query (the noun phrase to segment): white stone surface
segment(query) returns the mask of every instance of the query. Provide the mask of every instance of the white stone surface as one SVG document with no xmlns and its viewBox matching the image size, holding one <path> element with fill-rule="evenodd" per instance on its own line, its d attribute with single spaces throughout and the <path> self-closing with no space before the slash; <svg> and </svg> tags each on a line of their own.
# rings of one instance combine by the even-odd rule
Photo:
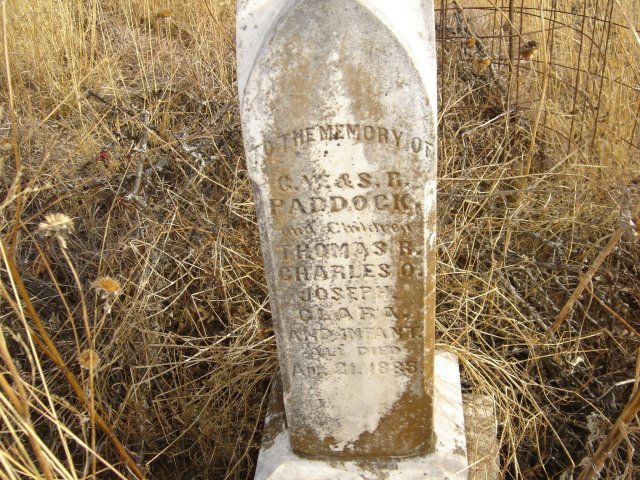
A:
<svg viewBox="0 0 640 480">
<path fill-rule="evenodd" d="M 347 457 L 399 456 L 426 452 L 432 447 L 435 274 L 436 181 L 436 71 L 433 8 L 431 0 L 246 0 L 237 2 L 238 85 L 248 174 L 253 183 L 283 384 L 283 396 L 291 443 L 296 452 Z"/>
<path fill-rule="evenodd" d="M 432 1 L 403 0 L 395 2 L 387 0 L 363 0 L 359 3 L 371 10 L 396 34 L 407 51 L 412 56 L 421 75 L 429 97 L 433 99 L 437 98 L 437 83 L 434 76 L 436 68 L 436 50 L 434 10 Z M 242 103 L 248 79 L 264 42 L 268 41 L 276 24 L 283 14 L 294 4 L 301 2 L 294 0 L 237 0 L 237 32 L 238 84 L 239 98 Z M 436 103 L 432 102 L 434 116 L 436 113 Z M 327 14 L 339 14 L 339 12 L 330 12 Z"/>
<path fill-rule="evenodd" d="M 435 356 L 435 430 L 436 440 L 435 451 L 430 454 L 414 457 L 380 460 L 355 460 L 343 461 L 302 458 L 292 452 L 280 402 L 272 398 L 266 421 L 262 448 L 259 456 L 255 480 L 417 480 L 435 479 L 440 480 L 451 479 L 461 480 L 467 478 L 468 467 L 467 463 L 463 405 L 457 359 L 450 353 L 438 351 Z M 273 395 L 280 394 L 274 390 Z"/>
</svg>

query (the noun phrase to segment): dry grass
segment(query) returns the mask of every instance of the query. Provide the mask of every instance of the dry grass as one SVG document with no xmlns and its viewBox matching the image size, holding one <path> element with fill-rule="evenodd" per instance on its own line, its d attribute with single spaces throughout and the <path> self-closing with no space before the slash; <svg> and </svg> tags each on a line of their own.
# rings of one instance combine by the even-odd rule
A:
<svg viewBox="0 0 640 480">
<path fill-rule="evenodd" d="M 4 50 L 0 97 L 0 391 L 0 478 L 132 478 L 137 473 L 152 478 L 251 479 L 270 382 L 277 364 L 250 185 L 245 174 L 234 81 L 234 17 L 232 0 L 186 0 L 180 3 L 148 0 L 1 0 Z M 629 27 L 640 22 L 633 0 L 527 1 L 512 4 L 477 0 L 437 4 L 440 65 L 440 200 L 438 300 L 438 340 L 460 356 L 466 389 L 496 398 L 504 478 L 588 478 L 602 466 L 601 479 L 636 478 L 640 475 L 638 392 L 640 377 L 640 249 L 632 231 L 639 194 L 640 41 Z M 572 308 L 562 309 L 579 286 Z M 538 43 L 535 52 L 525 50 L 532 39 Z"/>
</svg>

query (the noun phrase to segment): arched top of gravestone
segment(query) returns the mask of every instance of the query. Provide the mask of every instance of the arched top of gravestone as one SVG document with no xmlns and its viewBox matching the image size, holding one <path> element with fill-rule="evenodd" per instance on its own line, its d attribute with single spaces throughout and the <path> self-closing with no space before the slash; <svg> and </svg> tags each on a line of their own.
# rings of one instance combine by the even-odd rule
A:
<svg viewBox="0 0 640 480">
<path fill-rule="evenodd" d="M 238 0 L 236 9 L 238 26 L 237 31 L 238 86 L 240 103 L 242 104 L 249 77 L 262 48 L 272 40 L 276 28 L 298 3 L 308 3 L 320 7 L 324 12 L 325 18 L 341 16 L 345 6 L 350 3 L 356 4 L 370 11 L 379 23 L 394 35 L 410 58 L 416 59 L 415 63 L 428 97 L 433 99 L 437 98 L 437 86 L 434 77 L 436 66 L 436 58 L 433 5 L 431 1 L 423 1 L 421 5 L 416 2 L 394 2 L 387 0 L 343 0 L 339 2 L 307 2 L 303 0 Z M 436 106 L 433 101 L 434 114 Z"/>
</svg>

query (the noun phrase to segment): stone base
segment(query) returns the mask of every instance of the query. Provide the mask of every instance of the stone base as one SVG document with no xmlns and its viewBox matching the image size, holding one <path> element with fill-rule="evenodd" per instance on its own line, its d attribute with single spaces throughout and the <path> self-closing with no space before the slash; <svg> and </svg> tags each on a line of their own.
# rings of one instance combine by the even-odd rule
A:
<svg viewBox="0 0 640 480">
<path fill-rule="evenodd" d="M 500 479 L 499 444 L 497 437 L 497 421 L 495 413 L 495 404 L 492 397 L 472 394 L 463 394 L 467 448 L 467 454 L 469 463 L 468 480 L 496 480 Z"/>
<path fill-rule="evenodd" d="M 364 459 L 346 461 L 340 460 L 321 460 L 302 458 L 292 452 L 286 424 L 280 381 L 278 380 L 272 392 L 262 439 L 262 445 L 258 460 L 255 480 L 414 480 L 439 479 L 462 480 L 468 478 L 468 468 L 463 406 L 457 358 L 446 352 L 438 351 L 435 355 L 434 423 L 436 442 L 435 451 L 427 455 L 414 457 L 376 460 Z"/>
</svg>

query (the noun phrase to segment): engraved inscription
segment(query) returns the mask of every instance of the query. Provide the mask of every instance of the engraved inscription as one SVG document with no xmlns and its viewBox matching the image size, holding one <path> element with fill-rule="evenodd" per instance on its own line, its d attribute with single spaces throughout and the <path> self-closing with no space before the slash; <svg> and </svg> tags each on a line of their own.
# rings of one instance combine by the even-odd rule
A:
<svg viewBox="0 0 640 480">
<path fill-rule="evenodd" d="M 274 273 L 282 285 L 289 285 L 295 303 L 284 312 L 291 349 L 300 357 L 314 360 L 313 366 L 295 365 L 293 374 L 316 378 L 339 374 L 410 376 L 415 373 L 415 365 L 405 368 L 401 358 L 407 351 L 400 344 L 423 338 L 419 324 L 424 314 L 423 307 L 402 310 L 397 304 L 398 288 L 423 279 L 424 269 L 422 258 L 423 240 L 420 234 L 422 211 L 410 181 L 398 170 L 331 172 L 321 169 L 301 170 L 280 175 L 274 180 L 269 206 L 273 219 L 282 218 L 282 242 L 273 246 L 279 260 Z M 263 142 L 261 146 L 267 149 L 270 157 L 289 149 L 302 148 L 310 142 L 331 142 L 339 140 L 370 141 L 401 149 L 419 150 L 425 143 L 396 129 L 358 124 L 328 124 L 322 126 L 299 129 Z M 378 345 L 377 340 L 401 342 L 397 345 Z M 338 361 L 342 357 L 358 358 L 358 362 Z M 375 221 L 386 216 L 397 220 L 393 222 Z M 323 325 L 323 329 L 315 330 L 309 325 Z M 353 340 L 362 340 L 374 343 L 358 344 Z M 347 220 L 350 213 L 359 220 Z M 372 362 L 361 360 L 388 358 Z M 345 327 L 329 329 L 328 325 Z M 389 325 L 372 327 L 368 324 Z"/>
<path fill-rule="evenodd" d="M 417 366 L 415 363 L 403 362 L 377 361 L 379 362 L 358 363 L 350 362 L 351 363 L 341 362 L 337 362 L 335 373 L 341 375 L 389 375 L 402 376 L 415 373 L 417 370 Z"/>
<path fill-rule="evenodd" d="M 348 140 L 362 142 L 369 142 L 392 146 L 399 150 L 403 150 L 416 154 L 422 154 L 427 158 L 433 158 L 433 144 L 429 141 L 420 137 L 410 135 L 397 128 L 384 126 L 358 123 L 337 123 L 333 124 L 316 125 L 293 130 L 289 132 L 276 134 L 267 138 L 261 143 L 254 145 L 251 150 L 261 150 L 264 154 L 269 156 L 275 153 L 286 151 L 293 148 L 302 147 L 318 141 L 327 142 L 338 142 L 342 140 Z"/>
<path fill-rule="evenodd" d="M 341 212 L 360 212 L 367 211 L 397 213 L 408 213 L 420 210 L 421 204 L 406 191 L 408 184 L 404 182 L 400 173 L 395 171 L 389 171 L 376 174 L 372 172 L 362 172 L 354 174 L 340 173 L 333 177 L 325 172 L 316 172 L 309 174 L 302 174 L 296 180 L 289 175 L 281 175 L 277 180 L 276 187 L 280 195 L 274 195 L 270 200 L 271 213 L 275 216 L 285 214 L 294 215 L 335 214 Z M 299 196 L 296 192 L 309 192 L 310 190 L 314 195 Z M 322 195 L 327 189 L 337 193 L 334 195 Z"/>
<path fill-rule="evenodd" d="M 399 340 L 422 339 L 423 326 L 419 324 L 395 327 L 348 327 L 335 329 L 325 328 L 316 328 L 300 323 L 293 322 L 287 339 L 300 342 L 315 342 L 325 340 L 337 340 L 349 341 L 358 340 Z"/>
</svg>

